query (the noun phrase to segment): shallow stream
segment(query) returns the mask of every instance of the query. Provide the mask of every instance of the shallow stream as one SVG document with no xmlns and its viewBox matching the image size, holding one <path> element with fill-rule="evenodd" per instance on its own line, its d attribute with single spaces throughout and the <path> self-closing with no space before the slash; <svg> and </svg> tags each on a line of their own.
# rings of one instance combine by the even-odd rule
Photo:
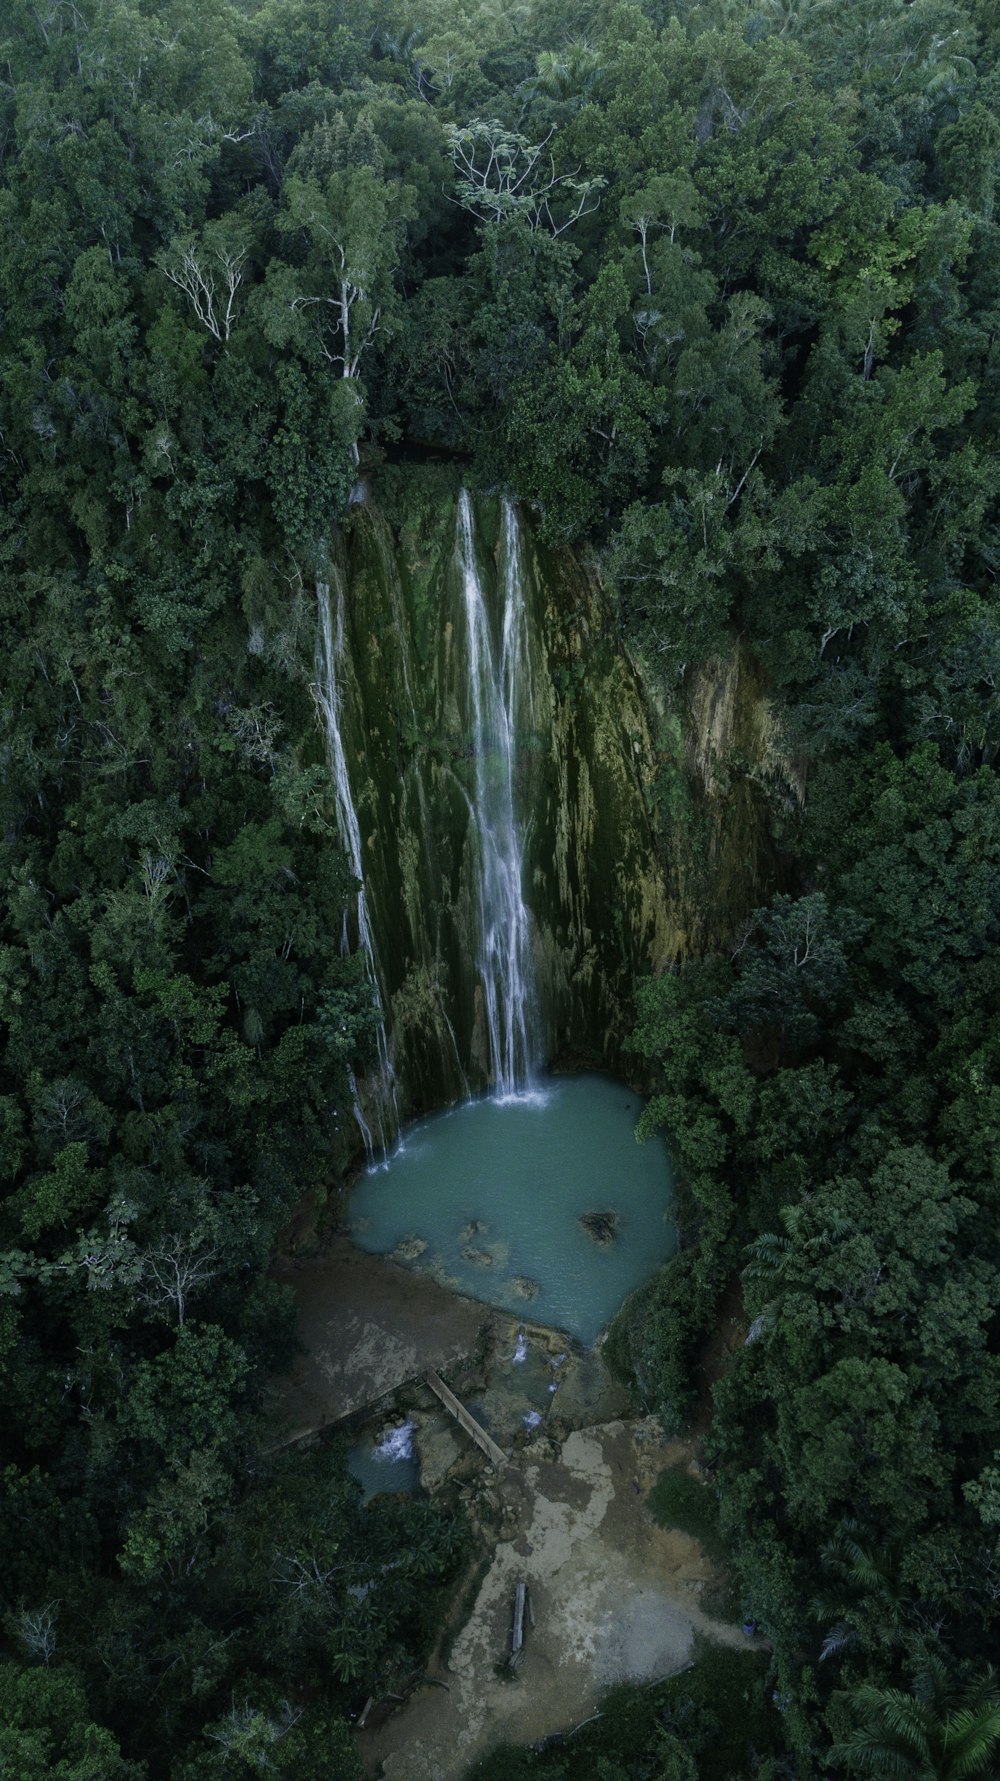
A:
<svg viewBox="0 0 1000 1781">
<path fill-rule="evenodd" d="M 444 1286 L 565 1331 L 590 1346 L 630 1292 L 675 1251 L 670 1168 L 666 1147 L 659 1137 L 637 1146 L 633 1130 L 642 1105 L 637 1096 L 612 1078 L 588 1074 L 544 1079 L 535 1094 L 505 1101 L 481 1099 L 410 1127 L 398 1152 L 363 1176 L 352 1193 L 350 1230 L 357 1245 L 434 1275 Z M 582 1221 L 597 1218 L 590 1231 Z"/>
</svg>

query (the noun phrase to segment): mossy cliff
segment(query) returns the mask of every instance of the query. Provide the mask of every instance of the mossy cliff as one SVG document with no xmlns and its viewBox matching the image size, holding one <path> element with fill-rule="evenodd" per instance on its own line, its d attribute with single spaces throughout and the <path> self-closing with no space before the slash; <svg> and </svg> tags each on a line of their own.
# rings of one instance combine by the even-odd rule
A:
<svg viewBox="0 0 1000 1781">
<path fill-rule="evenodd" d="M 621 649 L 598 577 L 575 553 L 542 548 L 523 512 L 516 521 L 516 571 L 523 597 L 525 640 L 516 700 L 515 809 L 524 838 L 523 892 L 530 914 L 540 1053 L 547 1061 L 568 1053 L 619 1066 L 631 1016 L 631 986 L 639 975 L 727 935 L 773 874 L 768 813 L 783 773 L 761 691 L 739 658 L 703 669 L 674 708 L 652 691 L 652 681 Z M 342 735 L 360 833 L 366 900 L 402 1111 L 437 1106 L 487 1085 L 488 1061 L 482 992 L 475 965 L 481 919 L 467 636 L 454 490 L 444 484 L 394 524 L 371 498 L 355 506 L 331 553 L 331 597 L 343 599 L 344 647 L 340 665 Z M 511 536 L 498 498 L 478 496 L 472 506 L 477 567 L 498 648 L 504 577 L 511 575 Z"/>
</svg>

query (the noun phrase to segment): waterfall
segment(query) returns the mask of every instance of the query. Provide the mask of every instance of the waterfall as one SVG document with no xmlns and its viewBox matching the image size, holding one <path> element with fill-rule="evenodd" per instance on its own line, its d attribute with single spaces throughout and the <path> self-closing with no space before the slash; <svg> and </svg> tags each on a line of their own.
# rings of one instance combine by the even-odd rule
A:
<svg viewBox="0 0 1000 1781">
<path fill-rule="evenodd" d="M 356 906 L 358 937 L 377 1012 L 376 1032 L 379 1073 L 374 1111 L 379 1152 L 385 1154 L 388 1137 L 395 1135 L 399 1125 L 395 1077 L 384 1019 L 375 951 L 364 884 L 360 825 L 352 795 L 343 734 L 343 688 L 345 673 L 344 588 L 338 571 L 333 569 L 336 619 L 330 585 L 318 581 L 319 635 L 316 658 L 317 698 L 324 719 L 330 767 L 334 777 L 338 833 L 358 886 Z M 354 1115 L 360 1130 L 369 1166 L 375 1158 L 376 1140 L 364 1111 L 353 1071 L 349 1073 Z M 343 913 L 341 951 L 347 948 L 347 910 Z"/>
<path fill-rule="evenodd" d="M 515 819 L 513 788 L 517 706 L 527 663 L 527 631 L 516 517 L 508 502 L 504 511 L 503 613 L 498 661 L 476 560 L 470 499 L 465 490 L 460 495 L 458 553 L 462 577 L 467 636 L 467 662 L 475 778 L 472 814 L 478 842 L 480 937 L 477 965 L 487 1026 L 490 1077 L 496 1099 L 505 1100 L 530 1092 L 534 1060 L 534 1000 L 531 968 L 529 915 L 522 894 L 523 839 Z"/>
<path fill-rule="evenodd" d="M 357 1069 L 357 1091 L 343 1072 L 343 1104 L 355 1108 L 341 1135 L 374 1160 L 398 1140 L 398 1111 L 423 1112 L 483 1092 L 502 1100 L 539 1094 L 545 1059 L 587 1046 L 616 1058 L 631 1018 L 628 991 L 639 962 L 658 967 L 680 946 L 678 918 L 668 900 L 644 797 L 655 759 L 648 719 L 632 670 L 610 643 L 587 653 L 587 675 L 567 674 L 567 663 L 582 658 L 586 637 L 603 635 L 605 612 L 596 578 L 569 554 L 561 564 L 532 549 L 529 519 L 509 502 L 467 494 L 426 500 L 418 477 L 404 522 L 396 531 L 374 503 L 355 504 L 317 589 L 314 691 L 317 723 L 323 728 L 346 888 L 327 911 L 332 946 L 355 958 L 354 994 L 372 1007 L 367 1063 Z"/>
</svg>

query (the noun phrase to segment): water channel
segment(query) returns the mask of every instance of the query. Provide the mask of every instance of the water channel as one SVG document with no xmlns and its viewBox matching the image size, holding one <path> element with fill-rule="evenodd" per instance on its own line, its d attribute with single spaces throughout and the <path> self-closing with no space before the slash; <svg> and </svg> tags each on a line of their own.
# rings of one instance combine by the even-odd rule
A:
<svg viewBox="0 0 1000 1781">
<path fill-rule="evenodd" d="M 675 1252 L 676 1237 L 671 1214 L 671 1171 L 666 1147 L 659 1138 L 637 1146 L 633 1131 L 642 1103 L 628 1088 L 606 1075 L 540 1078 L 535 1092 L 514 1099 L 474 1101 L 410 1127 L 400 1148 L 386 1163 L 365 1173 L 352 1192 L 350 1229 L 357 1246 L 427 1272 L 452 1289 L 567 1332 L 586 1345 L 592 1344 L 629 1292 Z"/>
</svg>

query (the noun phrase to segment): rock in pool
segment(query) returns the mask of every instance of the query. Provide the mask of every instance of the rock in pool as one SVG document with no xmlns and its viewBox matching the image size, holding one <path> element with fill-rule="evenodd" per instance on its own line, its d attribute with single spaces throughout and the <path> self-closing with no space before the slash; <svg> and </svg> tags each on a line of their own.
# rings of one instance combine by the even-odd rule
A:
<svg viewBox="0 0 1000 1781">
<path fill-rule="evenodd" d="M 461 1251 L 463 1259 L 479 1267 L 488 1268 L 494 1265 L 494 1257 L 489 1251 L 468 1246 Z"/>
<path fill-rule="evenodd" d="M 512 1277 L 510 1284 L 511 1291 L 515 1297 L 526 1301 L 530 1301 L 536 1298 L 539 1290 L 538 1282 L 528 1277 Z"/>
<path fill-rule="evenodd" d="M 600 1212 L 590 1212 L 580 1215 L 579 1221 L 592 1240 L 602 1246 L 607 1246 L 616 1240 L 619 1227 L 619 1215 L 613 1211 L 602 1211 Z"/>
</svg>

